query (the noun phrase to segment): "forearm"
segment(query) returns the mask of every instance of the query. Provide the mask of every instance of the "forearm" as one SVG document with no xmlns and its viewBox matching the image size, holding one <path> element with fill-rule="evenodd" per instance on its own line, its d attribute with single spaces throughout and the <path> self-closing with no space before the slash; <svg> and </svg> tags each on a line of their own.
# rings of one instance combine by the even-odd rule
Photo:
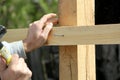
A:
<svg viewBox="0 0 120 80">
<path fill-rule="evenodd" d="M 19 56 L 24 58 L 25 59 L 26 59 L 26 55 L 23 43 L 22 39 L 21 41 L 18 41 L 9 43 L 5 41 L 2 42 L 3 45 L 8 49 L 11 54 L 13 54 L 17 53 Z"/>
</svg>

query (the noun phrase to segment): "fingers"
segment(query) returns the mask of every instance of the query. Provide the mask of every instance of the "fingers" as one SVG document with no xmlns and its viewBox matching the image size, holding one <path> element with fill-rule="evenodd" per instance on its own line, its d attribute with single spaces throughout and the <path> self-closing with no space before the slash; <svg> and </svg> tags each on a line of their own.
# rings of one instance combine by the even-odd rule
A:
<svg viewBox="0 0 120 80">
<path fill-rule="evenodd" d="M 55 18 L 51 18 L 47 20 L 46 24 L 51 23 L 51 21 L 54 25 L 58 24 L 58 18 L 54 17 Z"/>
<path fill-rule="evenodd" d="M 30 77 L 31 79 L 32 73 L 29 68 L 28 68 L 26 63 L 25 62 L 23 58 L 19 58 L 19 66 L 22 67 L 22 68 L 18 70 L 18 71 L 20 75 L 18 78 L 18 80 L 29 80 Z"/>
<path fill-rule="evenodd" d="M 45 15 L 39 20 L 34 22 L 33 25 L 34 26 L 35 26 L 39 27 L 37 26 L 42 27 L 38 30 L 42 29 L 41 30 L 43 29 L 43 31 L 41 35 L 46 39 L 49 33 L 52 28 L 53 24 L 56 24 L 58 22 L 58 18 L 54 18 L 56 17 L 56 14 L 52 13 Z M 30 25 L 31 25 L 31 24 L 30 23 Z M 44 26 L 45 26 L 45 27 L 44 28 Z"/>
<path fill-rule="evenodd" d="M 31 78 L 32 74 L 32 73 L 29 68 L 28 68 L 26 63 L 25 62 L 23 58 L 18 58 L 20 57 L 16 54 L 13 54 L 12 57 L 12 59 L 9 65 L 7 66 L 9 67 L 2 72 L 1 73 L 0 75 L 2 80 L 27 80 Z"/>
<path fill-rule="evenodd" d="M 11 61 L 9 65 L 10 66 L 14 64 L 17 64 L 19 59 L 19 58 L 18 54 L 13 54 L 12 57 Z"/>
<path fill-rule="evenodd" d="M 56 14 L 52 13 L 51 13 L 49 14 L 44 15 L 41 19 L 36 21 L 29 25 L 29 26 L 33 25 L 34 26 L 40 26 L 42 30 L 42 28 L 46 25 L 46 23 L 50 22 L 55 23 L 57 23 L 58 19 L 54 17 L 56 17 Z"/>
<path fill-rule="evenodd" d="M 0 56 L 0 72 L 4 71 L 6 68 L 6 61 L 4 60 L 5 59 Z"/>
<path fill-rule="evenodd" d="M 46 41 L 48 36 L 48 35 L 52 28 L 54 23 L 57 23 L 58 19 L 59 18 L 55 18 L 56 16 L 56 14 L 52 13 L 45 15 L 39 20 L 34 22 L 29 25 L 29 28 L 27 36 L 23 41 L 25 51 L 28 52 L 32 51 L 33 50 L 42 46 L 42 44 L 43 46 Z"/>
<path fill-rule="evenodd" d="M 52 13 L 48 14 L 47 14 L 43 16 L 40 20 L 40 22 L 45 24 L 47 21 L 51 19 L 52 20 L 51 18 L 55 18 L 56 16 L 56 14 Z M 53 21 L 54 21 L 54 20 L 53 19 Z"/>
<path fill-rule="evenodd" d="M 31 78 L 32 74 L 32 73 L 29 68 L 24 68 L 26 69 L 22 69 L 24 70 L 21 76 L 18 77 L 18 80 L 29 80 Z"/>
<path fill-rule="evenodd" d="M 11 64 L 11 67 L 8 68 L 8 71 L 11 72 L 12 74 L 11 76 L 13 76 L 14 77 L 14 79 L 17 79 L 17 80 L 28 80 L 29 78 L 31 78 L 32 75 L 32 73 L 29 68 L 27 67 L 27 64 L 25 62 L 23 58 L 18 58 L 18 56 L 17 55 L 12 56 L 17 59 L 13 59 L 13 61 L 14 63 Z M 17 60 L 15 63 L 14 60 Z M 11 74 L 9 73 L 9 75 Z M 18 58 L 18 59 L 17 58 Z M 8 73 L 8 72 L 7 73 Z"/>
<path fill-rule="evenodd" d="M 45 39 L 46 39 L 48 35 L 52 28 L 53 24 L 54 23 L 50 23 L 46 24 L 46 27 L 45 27 L 42 34 L 44 35 Z"/>
</svg>

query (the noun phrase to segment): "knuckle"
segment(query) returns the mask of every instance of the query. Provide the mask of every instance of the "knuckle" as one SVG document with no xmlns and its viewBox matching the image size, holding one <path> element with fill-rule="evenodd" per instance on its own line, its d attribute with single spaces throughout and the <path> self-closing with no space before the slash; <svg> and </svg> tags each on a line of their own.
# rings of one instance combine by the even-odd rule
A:
<svg viewBox="0 0 120 80">
<path fill-rule="evenodd" d="M 46 39 L 45 36 L 45 34 L 41 34 L 40 38 L 44 40 Z"/>
<path fill-rule="evenodd" d="M 20 58 L 19 61 L 24 63 L 25 62 L 23 58 Z"/>
<path fill-rule="evenodd" d="M 36 22 L 34 22 L 33 21 L 32 26 L 36 26 Z"/>
<path fill-rule="evenodd" d="M 32 72 L 29 70 L 28 76 L 31 77 L 32 76 Z"/>
<path fill-rule="evenodd" d="M 29 77 L 33 76 L 32 75 L 32 73 L 30 69 L 28 68 L 22 73 L 25 75 Z"/>
<path fill-rule="evenodd" d="M 35 21 L 28 26 L 30 27 L 35 27 L 39 24 L 36 24 L 39 22 Z"/>
<path fill-rule="evenodd" d="M 42 17 L 46 18 L 47 16 L 47 14 Z"/>
<path fill-rule="evenodd" d="M 32 23 L 30 23 L 29 26 L 30 28 L 32 25 Z"/>
<path fill-rule="evenodd" d="M 47 14 L 42 17 L 42 18 L 45 22 L 47 20 L 48 16 Z"/>
<path fill-rule="evenodd" d="M 34 21 L 33 24 L 36 24 L 37 22 L 38 21 Z"/>
<path fill-rule="evenodd" d="M 19 72 L 17 68 L 13 67 L 11 67 L 10 69 L 9 67 L 9 72 L 11 72 L 13 74 L 17 73 L 18 72 Z"/>
</svg>

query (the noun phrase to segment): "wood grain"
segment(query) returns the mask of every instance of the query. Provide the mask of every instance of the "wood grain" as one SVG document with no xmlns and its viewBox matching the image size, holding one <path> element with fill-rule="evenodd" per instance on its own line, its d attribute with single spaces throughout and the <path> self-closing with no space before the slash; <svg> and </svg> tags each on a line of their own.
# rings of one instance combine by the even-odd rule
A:
<svg viewBox="0 0 120 80">
<path fill-rule="evenodd" d="M 80 44 L 78 45 L 89 44 L 97 44 L 95 45 L 100 44 L 120 44 L 120 24 L 110 24 L 106 25 L 102 25 L 88 26 L 71 26 L 53 27 L 53 28 L 50 34 L 49 33 L 49 37 L 47 41 L 46 45 L 76 45 Z M 19 40 L 23 40 L 27 35 L 27 30 L 29 29 L 8 29 L 7 32 L 1 40 L 2 41 L 6 41 L 10 42 Z"/>
<path fill-rule="evenodd" d="M 78 45 L 70 46 L 60 46 L 59 50 L 60 52 L 59 57 L 60 55 L 60 80 L 95 80 L 95 49 L 94 45 L 82 45 L 76 44 Z M 74 26 L 87 26 L 94 25 L 94 0 L 59 0 L 59 20 L 60 26 L 65 25 L 69 26 L 67 27 Z M 68 35 L 66 39 L 65 40 L 67 44 L 67 41 L 75 40 L 72 42 L 76 42 L 76 40 L 74 38 L 74 37 L 77 39 L 81 37 L 76 37 L 74 34 L 73 37 L 70 37 L 68 33 L 67 35 Z M 59 38 L 60 42 L 62 42 L 61 39 L 60 40 Z M 63 36 L 65 36 L 64 34 Z M 69 36 L 69 40 L 68 38 Z M 66 31 L 65 32 L 66 34 Z"/>
</svg>

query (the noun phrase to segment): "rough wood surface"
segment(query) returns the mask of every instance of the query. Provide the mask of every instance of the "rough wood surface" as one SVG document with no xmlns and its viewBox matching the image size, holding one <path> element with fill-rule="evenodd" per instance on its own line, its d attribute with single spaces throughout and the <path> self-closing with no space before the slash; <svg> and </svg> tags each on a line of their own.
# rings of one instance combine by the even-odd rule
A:
<svg viewBox="0 0 120 80">
<path fill-rule="evenodd" d="M 60 80 L 95 80 L 95 50 L 94 45 L 77 45 L 75 46 L 61 46 L 60 49 Z M 83 26 L 94 25 L 94 0 L 59 0 L 59 19 L 60 25 L 77 26 Z M 70 37 L 73 39 L 75 38 Z"/>
<path fill-rule="evenodd" d="M 87 27 L 89 26 L 83 26 L 85 27 L 81 26 L 77 27 L 78 26 L 70 26 L 54 27 L 51 32 L 47 41 L 46 45 L 74 45 L 81 44 L 79 45 L 84 44 L 120 44 L 120 24 L 110 24 L 108 25 L 99 25 L 91 26 Z M 25 38 L 27 34 L 27 29 L 8 29 L 6 34 L 5 35 L 1 40 L 2 41 L 6 41 L 10 42 L 18 40 L 21 40 Z"/>
</svg>

